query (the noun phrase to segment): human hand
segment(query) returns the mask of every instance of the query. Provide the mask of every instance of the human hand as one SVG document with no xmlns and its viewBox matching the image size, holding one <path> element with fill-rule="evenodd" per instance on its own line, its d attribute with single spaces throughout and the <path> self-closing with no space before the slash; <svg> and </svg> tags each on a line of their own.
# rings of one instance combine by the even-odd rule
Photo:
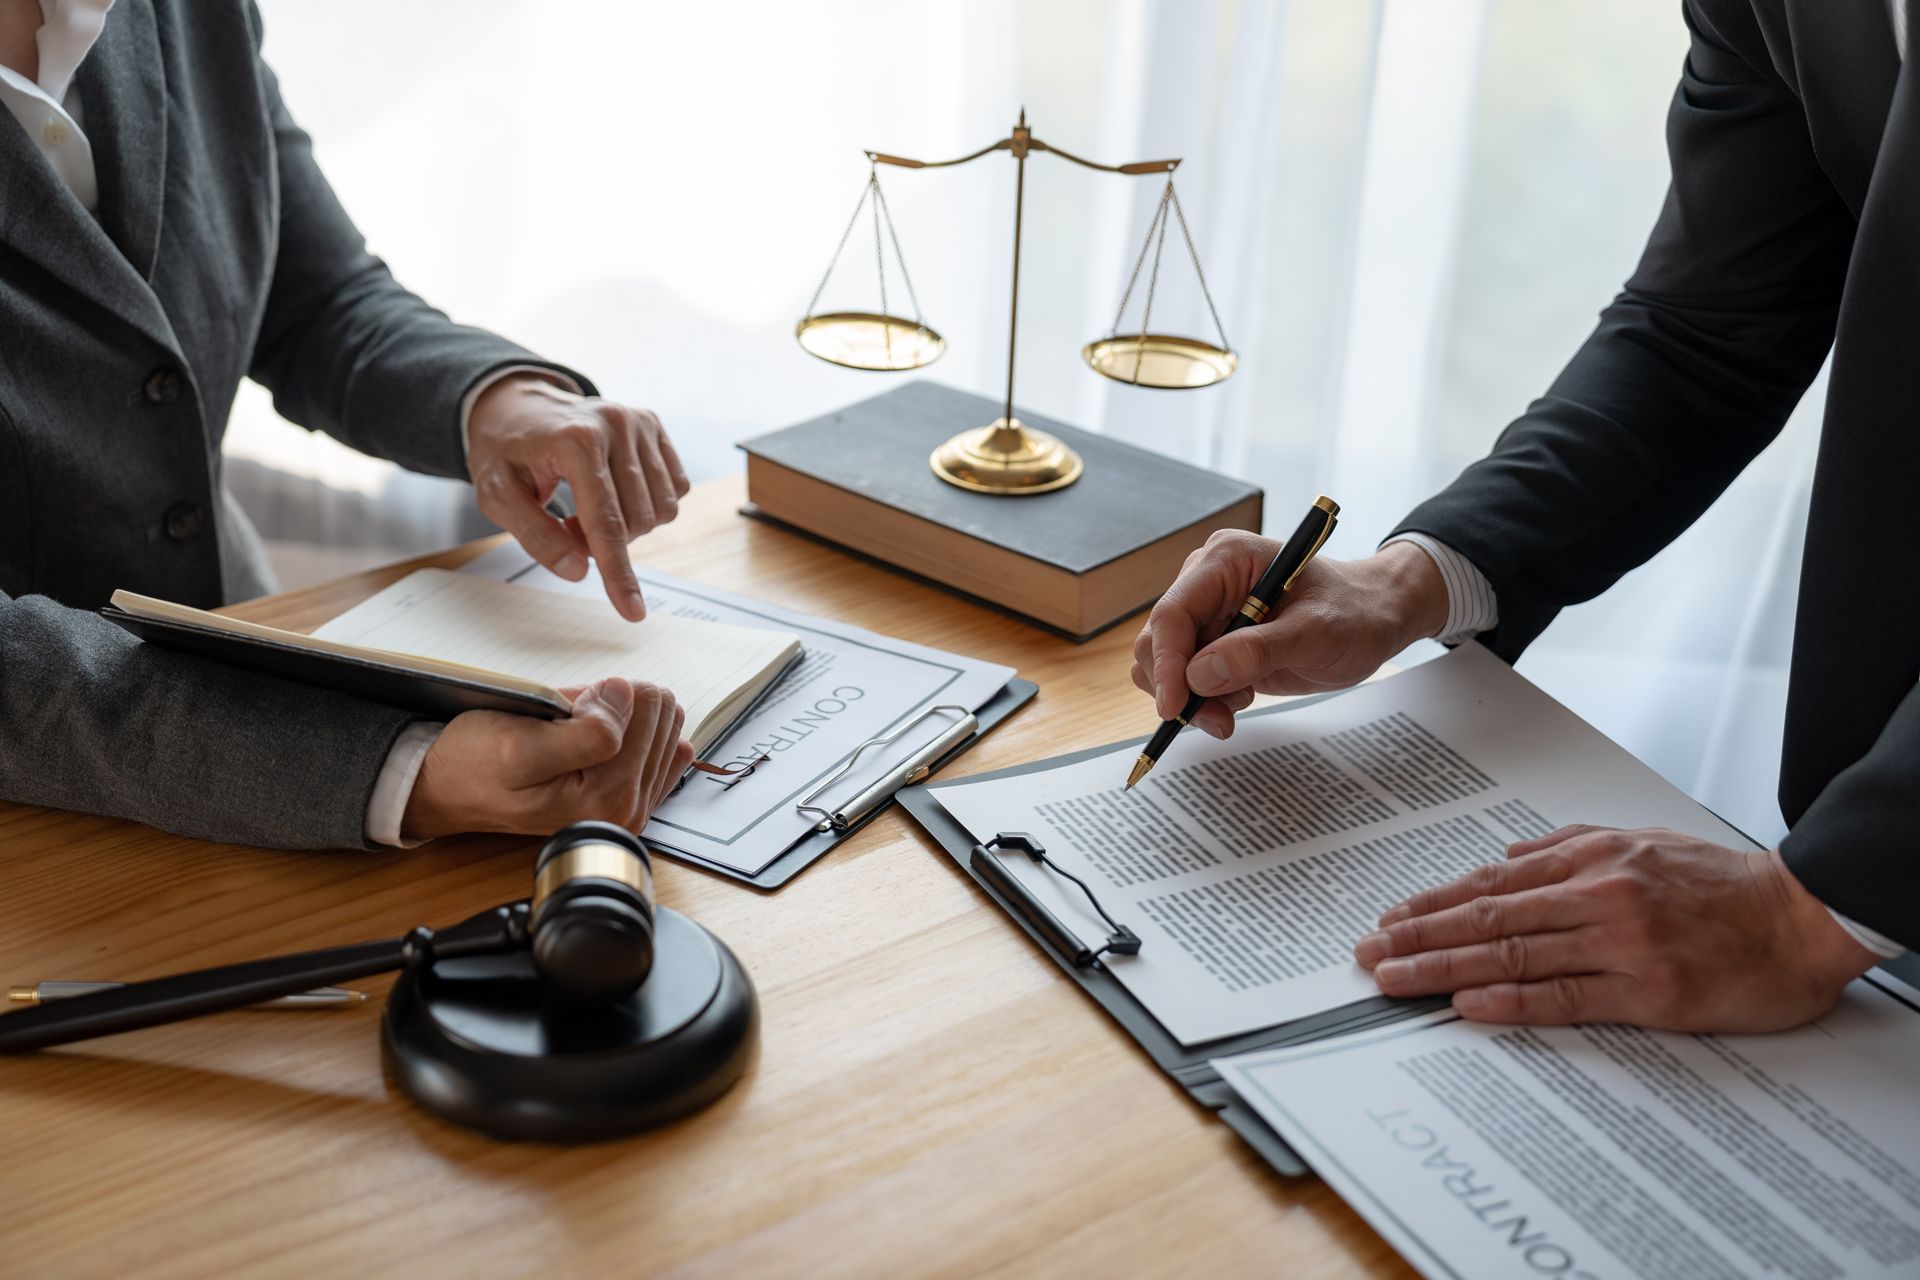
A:
<svg viewBox="0 0 1920 1280">
<path fill-rule="evenodd" d="M 1156 713 L 1164 720 L 1178 717 L 1191 691 L 1210 697 L 1192 723 L 1218 739 L 1232 735 L 1233 713 L 1245 708 L 1256 694 L 1316 693 L 1357 684 L 1413 641 L 1439 634 L 1449 610 L 1445 582 L 1430 556 L 1410 543 L 1391 544 L 1365 560 L 1345 562 L 1316 557 L 1303 569 L 1277 609 L 1265 621 L 1222 635 L 1280 548 L 1279 542 L 1243 531 L 1222 530 L 1188 558 L 1178 578 L 1153 609 L 1134 646 L 1133 682 L 1155 698 Z"/>
<path fill-rule="evenodd" d="M 637 833 L 692 761 L 692 746 L 680 737 L 685 714 L 668 691 L 650 684 L 609 677 L 583 690 L 565 690 L 574 705 L 570 719 L 552 721 L 492 711 L 468 711 L 451 719 L 427 753 L 406 806 L 400 833 L 408 841 L 478 831 L 546 834 L 578 820 L 603 819 Z"/>
<path fill-rule="evenodd" d="M 1466 1018 L 1489 1022 L 1543 1024 L 1614 1021 L 1674 1031 L 1757 1032 L 1795 1027 L 1828 1011 L 1848 983 L 1878 959 L 1851 937 L 1788 870 L 1776 851 L 1738 851 L 1670 831 L 1571 826 L 1509 847 L 1509 858 L 1415 896 L 1381 916 L 1379 931 L 1359 940 L 1354 954 L 1387 995 L 1453 994 L 1454 1008 Z"/>
<path fill-rule="evenodd" d="M 623 617 L 639 621 L 646 607 L 626 549 L 629 540 L 675 518 L 678 501 L 690 488 L 683 465 L 654 413 L 575 394 L 535 374 L 512 374 L 490 385 L 473 404 L 468 423 L 468 465 L 481 512 L 514 536 L 531 556 L 560 577 L 579 582 L 586 576 L 588 555 L 598 564 L 608 597 Z M 562 522 L 545 509 L 561 481 L 569 483 L 579 514 Z"/>
</svg>

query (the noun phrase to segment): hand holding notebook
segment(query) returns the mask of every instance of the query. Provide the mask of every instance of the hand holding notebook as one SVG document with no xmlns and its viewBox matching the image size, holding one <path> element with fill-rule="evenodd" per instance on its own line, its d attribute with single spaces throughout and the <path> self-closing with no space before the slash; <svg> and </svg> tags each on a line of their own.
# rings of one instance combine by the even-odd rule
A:
<svg viewBox="0 0 1920 1280">
<path fill-rule="evenodd" d="M 535 831 L 588 815 L 640 830 L 698 751 L 704 751 L 799 658 L 800 644 L 792 633 L 666 615 L 629 624 L 599 600 L 560 597 L 474 576 L 423 569 L 306 636 L 119 591 L 104 616 L 149 641 L 206 658 L 418 711 L 449 723 L 415 747 L 417 767 L 390 827 L 369 827 L 369 838 L 390 841 L 478 830 Z M 409 749 L 406 731 L 393 749 L 397 757 Z"/>
</svg>

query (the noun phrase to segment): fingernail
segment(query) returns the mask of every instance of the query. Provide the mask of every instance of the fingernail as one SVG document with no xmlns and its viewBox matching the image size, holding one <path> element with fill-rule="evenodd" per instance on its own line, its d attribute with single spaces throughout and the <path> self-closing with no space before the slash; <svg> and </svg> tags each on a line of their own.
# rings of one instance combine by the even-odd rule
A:
<svg viewBox="0 0 1920 1280">
<path fill-rule="evenodd" d="M 1409 917 L 1410 913 L 1406 905 L 1402 904 L 1391 908 L 1380 916 L 1378 923 L 1384 928 Z"/>
<path fill-rule="evenodd" d="M 1372 969 L 1382 960 L 1391 954 L 1392 947 L 1388 935 L 1383 931 L 1376 931 L 1365 936 L 1355 946 L 1355 959 L 1363 968 Z"/>
<path fill-rule="evenodd" d="M 1189 683 L 1195 692 L 1210 693 L 1225 687 L 1229 680 L 1229 671 L 1223 659 L 1214 653 L 1199 658 L 1190 665 L 1188 675 Z"/>
<path fill-rule="evenodd" d="M 627 593 L 629 615 L 637 620 L 645 615 L 645 603 L 643 594 L 636 588 Z"/>
<path fill-rule="evenodd" d="M 1470 989 L 1455 994 L 1453 1001 L 1454 1009 L 1464 1015 L 1470 1015 L 1486 1012 L 1490 1007 L 1489 994 L 1483 989 Z"/>
<path fill-rule="evenodd" d="M 1402 984 L 1411 978 L 1413 967 L 1411 961 L 1404 959 L 1389 959 L 1381 961 L 1374 969 L 1373 973 L 1377 983 L 1383 989 Z"/>
<path fill-rule="evenodd" d="M 585 560 L 577 554 L 570 552 L 562 557 L 555 565 L 555 572 L 561 577 L 573 580 L 584 576 L 587 566 Z"/>
<path fill-rule="evenodd" d="M 596 687 L 595 691 L 598 697 L 617 715 L 625 715 L 631 711 L 634 700 L 634 693 L 631 685 L 623 679 L 607 680 Z"/>
</svg>

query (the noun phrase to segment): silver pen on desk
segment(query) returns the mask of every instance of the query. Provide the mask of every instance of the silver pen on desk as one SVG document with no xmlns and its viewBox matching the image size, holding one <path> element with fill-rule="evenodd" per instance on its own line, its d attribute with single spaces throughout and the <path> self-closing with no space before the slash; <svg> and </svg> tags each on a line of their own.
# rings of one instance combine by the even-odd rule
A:
<svg viewBox="0 0 1920 1280">
<path fill-rule="evenodd" d="M 830 823 L 834 829 L 843 831 L 857 824 L 875 809 L 887 802 L 901 789 L 924 780 L 941 758 L 973 736 L 978 730 L 977 716 L 968 714 L 898 768 L 889 771 L 832 813 Z"/>
<path fill-rule="evenodd" d="M 58 981 L 44 981 L 33 985 L 10 988 L 7 994 L 8 1002 L 13 1004 L 36 1005 L 120 988 L 127 984 L 115 982 Z M 368 993 L 337 987 L 324 987 L 262 1002 L 252 1008 L 317 1009 L 343 1007 L 367 1001 Z"/>
</svg>

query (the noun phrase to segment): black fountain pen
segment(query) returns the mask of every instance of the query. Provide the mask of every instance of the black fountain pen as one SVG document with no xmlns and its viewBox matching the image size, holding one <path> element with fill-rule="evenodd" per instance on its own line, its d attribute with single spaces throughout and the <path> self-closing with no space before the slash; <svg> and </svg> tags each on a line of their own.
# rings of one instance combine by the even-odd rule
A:
<svg viewBox="0 0 1920 1280">
<path fill-rule="evenodd" d="M 1339 507 L 1335 501 L 1323 495 L 1318 497 L 1292 536 L 1285 543 L 1222 634 L 1259 623 L 1280 606 L 1293 581 L 1328 538 L 1336 524 Z M 1192 693 L 1178 718 L 1162 722 L 1132 766 L 1125 789 L 1129 790 L 1149 773 L 1182 728 L 1188 724 L 1208 699 Z"/>
</svg>

